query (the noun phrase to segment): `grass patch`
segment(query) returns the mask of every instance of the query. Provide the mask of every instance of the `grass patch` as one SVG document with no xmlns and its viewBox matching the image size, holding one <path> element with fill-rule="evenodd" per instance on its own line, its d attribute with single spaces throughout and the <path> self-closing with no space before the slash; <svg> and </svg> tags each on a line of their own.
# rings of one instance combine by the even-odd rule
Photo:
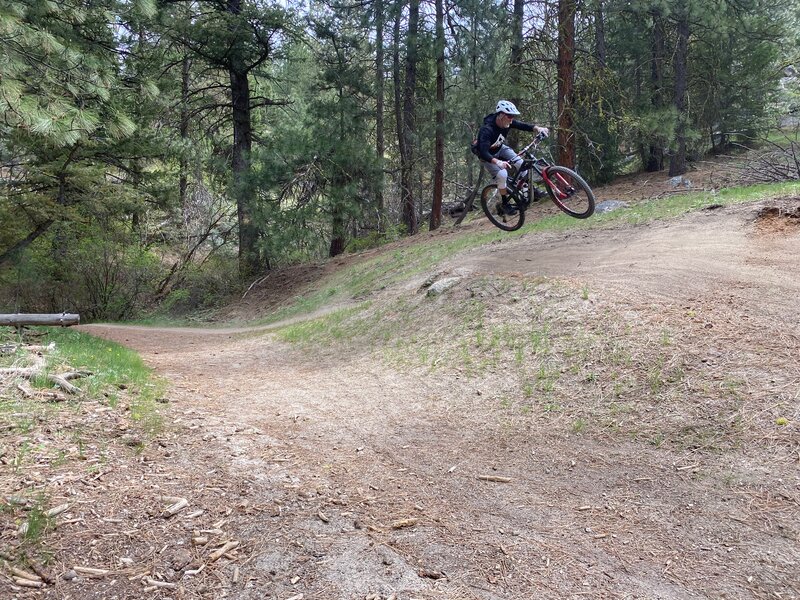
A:
<svg viewBox="0 0 800 600">
<path fill-rule="evenodd" d="M 162 427 L 162 420 L 157 408 L 157 399 L 163 396 L 166 382 L 156 378 L 137 353 L 116 343 L 98 338 L 73 330 L 54 328 L 48 330 L 44 343 L 54 342 L 57 348 L 48 361 L 48 370 L 53 371 L 70 368 L 91 371 L 93 375 L 75 382 L 89 398 L 104 399 L 111 407 L 116 405 L 120 390 L 125 389 L 130 400 L 131 417 L 147 432 L 154 433 Z"/>
<path fill-rule="evenodd" d="M 52 525 L 52 520 L 48 515 L 46 509 L 46 500 L 40 496 L 29 510 L 26 518 L 22 525 L 21 530 L 23 533 L 23 539 L 29 544 L 35 545 L 39 543 L 46 532 Z"/>
<path fill-rule="evenodd" d="M 593 218 L 594 224 L 601 224 L 618 221 L 634 224 L 643 223 L 675 217 L 704 207 L 713 204 L 727 206 L 781 197 L 800 193 L 800 182 L 785 182 L 777 184 L 762 184 L 744 187 L 729 188 L 712 192 L 704 191 L 677 195 L 664 199 L 651 200 L 630 206 L 626 209 L 603 214 Z"/>
<path fill-rule="evenodd" d="M 357 306 L 340 309 L 318 318 L 282 327 L 276 331 L 277 338 L 285 342 L 303 344 L 321 344 L 349 340 L 358 335 L 362 328 L 358 326 L 361 321 L 350 319 L 366 309 L 370 303 L 363 303 Z"/>
</svg>

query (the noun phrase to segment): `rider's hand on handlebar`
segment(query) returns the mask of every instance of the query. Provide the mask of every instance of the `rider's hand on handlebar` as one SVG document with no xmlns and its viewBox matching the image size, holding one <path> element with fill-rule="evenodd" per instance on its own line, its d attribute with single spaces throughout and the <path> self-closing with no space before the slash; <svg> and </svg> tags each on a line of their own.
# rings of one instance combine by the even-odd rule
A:
<svg viewBox="0 0 800 600">
<path fill-rule="evenodd" d="M 535 128 L 536 132 L 537 130 L 537 135 L 542 136 L 540 137 L 545 138 L 549 137 L 549 129 L 545 127 L 537 126 Z"/>
</svg>

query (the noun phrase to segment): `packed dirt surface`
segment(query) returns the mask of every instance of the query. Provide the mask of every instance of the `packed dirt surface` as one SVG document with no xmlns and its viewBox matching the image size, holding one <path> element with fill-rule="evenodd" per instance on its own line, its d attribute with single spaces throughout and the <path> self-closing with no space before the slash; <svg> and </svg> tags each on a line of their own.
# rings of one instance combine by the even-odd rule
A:
<svg viewBox="0 0 800 600">
<path fill-rule="evenodd" d="M 397 599 L 718 598 L 800 598 L 800 338 L 798 257 L 800 253 L 800 198 L 706 210 L 649 225 L 526 235 L 453 256 L 437 275 L 459 277 L 455 288 L 431 300 L 416 292 L 431 272 L 375 296 L 373 304 L 411 297 L 427 319 L 416 326 L 433 340 L 425 365 L 394 360 L 384 345 L 355 344 L 326 347 L 289 344 L 264 331 L 167 329 L 96 325 L 81 329 L 134 348 L 169 384 L 165 430 L 127 474 L 129 500 L 116 525 L 98 517 L 87 524 L 94 566 L 144 565 L 152 579 L 144 583 L 126 570 L 113 579 L 85 577 L 57 584 L 46 597 L 85 598 Z M 477 372 L 459 361 L 459 307 L 470 307 L 480 298 L 488 325 L 511 336 L 540 310 L 550 336 L 559 324 L 594 341 L 570 368 L 546 361 L 524 381 L 516 379 L 513 354 Z M 191 505 L 170 519 L 159 517 L 158 495 L 187 498 Z M 193 536 L 234 544 L 215 560 Z M 158 521 L 142 539 L 130 522 Z M 112 473 L 102 480 L 111 489 L 123 482 Z M 71 548 L 69 565 L 87 549 Z M 559 356 L 572 357 L 566 341 Z"/>
</svg>

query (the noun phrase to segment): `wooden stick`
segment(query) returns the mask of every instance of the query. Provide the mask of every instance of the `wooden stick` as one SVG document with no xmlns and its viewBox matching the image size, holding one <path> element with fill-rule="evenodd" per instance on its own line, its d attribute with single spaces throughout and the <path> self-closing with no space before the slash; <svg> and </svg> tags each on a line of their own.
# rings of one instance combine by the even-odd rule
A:
<svg viewBox="0 0 800 600">
<path fill-rule="evenodd" d="M 72 372 L 67 372 L 62 374 L 61 377 L 69 381 L 70 380 L 92 376 L 94 373 L 90 371 L 74 371 Z"/>
<path fill-rule="evenodd" d="M 509 483 L 513 480 L 508 477 L 497 476 L 493 475 L 482 475 L 477 477 L 477 479 L 485 481 L 497 482 L 504 483 Z"/>
<path fill-rule="evenodd" d="M 165 504 L 173 504 L 178 502 L 184 499 L 185 498 L 174 496 L 160 496 L 159 501 Z"/>
<path fill-rule="evenodd" d="M 402 528 L 409 527 L 416 525 L 418 521 L 416 518 L 407 518 L 396 521 L 391 524 L 391 529 L 398 529 Z"/>
<path fill-rule="evenodd" d="M 47 517 L 52 518 L 57 516 L 68 510 L 70 507 L 70 503 L 66 503 L 55 507 L 49 510 L 45 513 Z"/>
<path fill-rule="evenodd" d="M 60 375 L 51 374 L 47 376 L 49 380 L 57 385 L 64 391 L 70 394 L 78 394 L 81 390 L 77 387 L 73 385 Z"/>
<path fill-rule="evenodd" d="M 144 581 L 151 586 L 158 588 L 175 589 L 178 587 L 176 583 L 167 582 L 156 580 L 150 577 L 145 577 Z"/>
<path fill-rule="evenodd" d="M 46 585 L 41 581 L 30 580 L 23 578 L 18 577 L 14 577 L 13 579 L 16 585 L 23 587 L 34 588 L 42 588 Z"/>
<path fill-rule="evenodd" d="M 239 541 L 234 540 L 226 543 L 220 548 L 209 555 L 210 560 L 213 562 L 217 560 L 229 551 L 239 546 Z"/>
<path fill-rule="evenodd" d="M 37 561 L 26 555 L 27 562 L 33 571 L 46 583 L 51 584 L 55 583 L 55 578 Z"/>
<path fill-rule="evenodd" d="M 162 516 L 166 518 L 174 515 L 189 505 L 188 500 L 184 498 L 180 498 L 177 502 L 168 507 L 163 511 Z"/>
<path fill-rule="evenodd" d="M 30 388 L 30 387 L 23 383 L 19 383 L 21 384 L 17 384 L 16 388 L 22 393 L 23 397 L 28 398 L 32 398 L 35 396 L 34 392 Z"/>
<path fill-rule="evenodd" d="M 184 575 L 190 575 L 188 576 L 196 575 L 203 571 L 205 569 L 206 565 L 204 562 L 199 568 L 192 570 L 188 570 L 184 572 Z"/>
<path fill-rule="evenodd" d="M 13 566 L 6 564 L 11 573 L 23 579 L 26 579 L 32 581 L 42 581 L 42 578 L 35 574 Z"/>
<path fill-rule="evenodd" d="M 106 569 L 102 569 L 87 567 L 77 566 L 73 566 L 72 570 L 80 574 L 89 575 L 102 576 L 107 574 L 110 572 Z"/>
</svg>

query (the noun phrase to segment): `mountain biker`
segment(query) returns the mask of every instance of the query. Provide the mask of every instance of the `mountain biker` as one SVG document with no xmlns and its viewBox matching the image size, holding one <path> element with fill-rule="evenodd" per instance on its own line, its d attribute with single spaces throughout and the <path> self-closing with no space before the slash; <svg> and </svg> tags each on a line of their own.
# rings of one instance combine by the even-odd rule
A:
<svg viewBox="0 0 800 600">
<path fill-rule="evenodd" d="M 516 213 L 516 208 L 510 205 L 507 198 L 507 188 L 506 184 L 510 164 L 518 169 L 523 162 L 522 158 L 516 155 L 515 151 L 504 143 L 511 128 L 542 133 L 546 136 L 550 134 L 547 128 L 519 121 L 513 118 L 521 114 L 512 102 L 505 100 L 501 100 L 497 103 L 495 112 L 486 116 L 478 133 L 477 139 L 472 146 L 472 152 L 477 155 L 491 176 L 495 178 L 498 190 L 501 196 L 503 210 L 505 214 L 512 214 Z M 524 177 L 524 172 L 519 175 Z"/>
</svg>

